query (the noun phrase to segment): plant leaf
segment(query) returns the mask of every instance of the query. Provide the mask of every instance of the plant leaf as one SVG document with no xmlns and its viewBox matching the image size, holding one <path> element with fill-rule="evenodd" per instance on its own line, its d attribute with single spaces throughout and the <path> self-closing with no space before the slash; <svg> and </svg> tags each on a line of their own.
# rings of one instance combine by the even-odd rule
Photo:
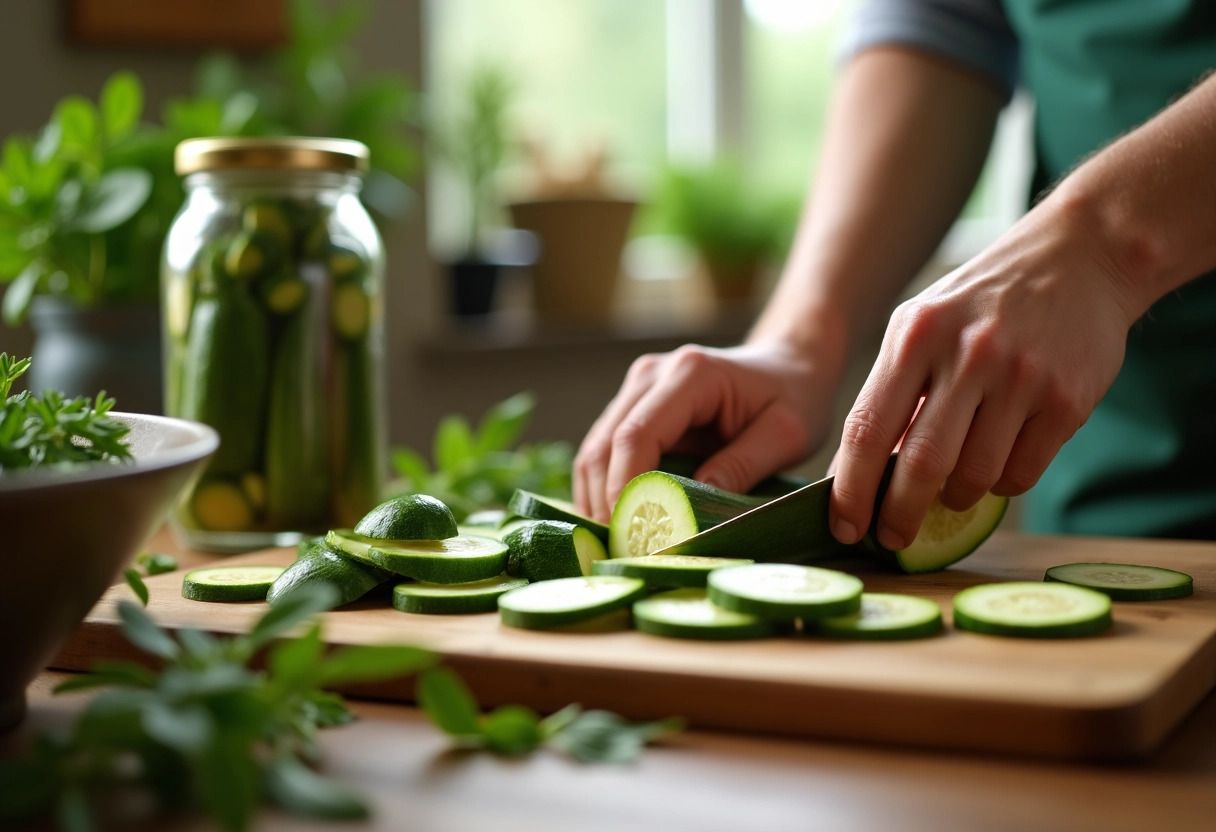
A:
<svg viewBox="0 0 1216 832">
<path fill-rule="evenodd" d="M 434 453 L 436 467 L 445 474 L 452 475 L 459 473 L 467 461 L 472 458 L 474 450 L 472 434 L 467 420 L 458 415 L 448 415 L 441 420 L 436 431 Z"/>
<path fill-rule="evenodd" d="M 392 464 L 399 475 L 409 480 L 411 489 L 418 491 L 426 491 L 430 476 L 428 466 L 420 454 L 408 448 L 396 448 L 392 454 Z"/>
<path fill-rule="evenodd" d="M 417 647 L 386 645 L 344 647 L 335 651 L 322 662 L 320 670 L 320 685 L 328 686 L 382 681 L 408 675 L 433 665 L 436 659 L 433 653 Z"/>
<path fill-rule="evenodd" d="M 35 259 L 29 263 L 19 275 L 10 284 L 4 296 L 3 303 L 3 319 L 9 326 L 17 326 L 23 321 L 27 312 L 31 301 L 44 274 L 44 267 L 40 260 Z"/>
<path fill-rule="evenodd" d="M 340 599 L 338 592 L 333 586 L 325 583 L 299 587 L 268 611 L 255 625 L 248 635 L 240 639 L 240 643 L 250 652 L 254 651 L 308 619 L 317 614 L 333 608 Z"/>
<path fill-rule="evenodd" d="M 318 725 L 322 727 L 336 726 L 348 723 L 355 719 L 354 715 L 347 706 L 342 696 L 332 692 L 316 690 L 311 692 L 305 697 L 309 706 L 315 709 L 315 718 Z"/>
<path fill-rule="evenodd" d="M 174 706 L 162 700 L 156 700 L 149 703 L 141 712 L 141 724 L 149 737 L 184 754 L 194 754 L 205 748 L 210 741 L 214 730 L 212 718 L 205 708 L 198 705 Z"/>
<path fill-rule="evenodd" d="M 62 151 L 70 157 L 96 166 L 100 163 L 99 152 L 96 145 L 97 135 L 97 112 L 92 102 L 81 96 L 74 95 L 63 98 L 56 107 L 53 117 L 61 132 L 60 146 Z"/>
<path fill-rule="evenodd" d="M 138 77 L 130 71 L 120 71 L 111 76 L 103 87 L 100 98 L 100 107 L 102 122 L 108 141 L 112 143 L 128 135 L 136 125 L 143 110 L 143 89 Z"/>
<path fill-rule="evenodd" d="M 271 798 L 285 809 L 296 814 L 335 820 L 354 820 L 368 817 L 369 811 L 366 802 L 353 790 L 319 775 L 294 757 L 285 755 L 275 759 L 267 773 L 266 787 Z"/>
<path fill-rule="evenodd" d="M 314 624 L 305 634 L 297 638 L 282 641 L 271 650 L 268 660 L 268 664 L 273 680 L 289 689 L 307 687 L 315 685 L 321 669 L 320 664 L 324 651 L 319 624 Z"/>
<path fill-rule="evenodd" d="M 177 659 L 180 651 L 176 642 L 148 616 L 143 609 L 130 602 L 121 601 L 117 607 L 123 623 L 122 628 L 125 637 L 134 645 L 151 654 L 167 660 Z"/>
<path fill-rule="evenodd" d="M 444 667 L 434 667 L 420 674 L 416 688 L 416 696 L 418 704 L 432 721 L 443 731 L 451 736 L 464 738 L 479 737 L 481 733 L 478 705 L 468 688 L 454 672 Z"/>
<path fill-rule="evenodd" d="M 147 688 L 156 685 L 157 676 L 154 672 L 143 666 L 132 662 L 99 660 L 94 663 L 88 673 L 73 677 L 57 685 L 54 689 L 55 694 L 104 686 Z"/>
<path fill-rule="evenodd" d="M 132 567 L 127 569 L 124 574 L 126 582 L 140 600 L 143 606 L 146 607 L 149 600 L 149 592 L 138 570 Z"/>
<path fill-rule="evenodd" d="M 580 714 L 547 740 L 548 744 L 564 751 L 580 762 L 591 763 L 627 763 L 635 761 L 647 743 L 667 734 L 682 730 L 683 720 L 673 719 L 647 723 L 630 723 L 615 713 L 599 710 L 590 710 Z"/>
<path fill-rule="evenodd" d="M 146 202 L 151 192 L 152 178 L 148 171 L 132 168 L 110 170 L 92 187 L 86 190 L 79 210 L 67 229 L 90 234 L 103 233 L 120 225 L 133 216 Z"/>
<path fill-rule="evenodd" d="M 504 451 L 509 449 L 519 440 L 531 417 L 536 402 L 531 393 L 521 392 L 493 406 L 484 414 L 478 429 L 475 447 L 475 452 L 479 457 L 494 451 Z"/>
<path fill-rule="evenodd" d="M 144 568 L 149 576 L 175 571 L 178 567 L 178 562 L 173 556 L 163 553 L 144 552 L 137 557 L 136 563 Z"/>
<path fill-rule="evenodd" d="M 197 780 L 201 802 L 210 816 L 229 832 L 240 832 L 247 829 L 260 796 L 260 770 L 252 754 L 251 743 L 247 738 L 220 732 L 197 759 Z"/>
<path fill-rule="evenodd" d="M 531 752 L 541 745 L 544 738 L 540 726 L 540 721 L 535 712 L 528 708 L 516 705 L 509 705 L 495 709 L 482 720 L 481 729 L 487 747 L 496 753 L 508 756 L 520 756 Z"/>
</svg>

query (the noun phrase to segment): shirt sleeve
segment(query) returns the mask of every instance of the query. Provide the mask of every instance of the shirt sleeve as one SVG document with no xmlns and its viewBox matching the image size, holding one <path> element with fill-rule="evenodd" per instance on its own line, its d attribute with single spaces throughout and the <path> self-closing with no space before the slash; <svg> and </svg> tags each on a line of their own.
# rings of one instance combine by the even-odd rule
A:
<svg viewBox="0 0 1216 832">
<path fill-rule="evenodd" d="M 842 63 L 867 48 L 895 44 L 919 47 L 960 64 L 986 77 L 1004 91 L 1006 100 L 1011 96 L 1018 78 L 1018 41 L 999 0 L 868 0 L 857 12 L 846 31 L 838 54 Z"/>
</svg>

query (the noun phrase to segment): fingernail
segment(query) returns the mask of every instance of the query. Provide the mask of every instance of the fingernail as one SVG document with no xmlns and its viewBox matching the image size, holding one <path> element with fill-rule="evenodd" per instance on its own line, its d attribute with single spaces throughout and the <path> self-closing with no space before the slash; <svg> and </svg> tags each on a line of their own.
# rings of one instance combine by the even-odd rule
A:
<svg viewBox="0 0 1216 832">
<path fill-rule="evenodd" d="M 904 548 L 906 543 L 903 537 L 887 526 L 880 526 L 878 533 L 878 538 L 880 545 L 884 548 L 892 551 L 896 551 Z"/>
<path fill-rule="evenodd" d="M 856 527 L 851 523 L 846 520 L 841 519 L 837 519 L 833 525 L 833 531 L 834 535 L 839 542 L 847 544 L 855 543 L 859 538 Z"/>
</svg>

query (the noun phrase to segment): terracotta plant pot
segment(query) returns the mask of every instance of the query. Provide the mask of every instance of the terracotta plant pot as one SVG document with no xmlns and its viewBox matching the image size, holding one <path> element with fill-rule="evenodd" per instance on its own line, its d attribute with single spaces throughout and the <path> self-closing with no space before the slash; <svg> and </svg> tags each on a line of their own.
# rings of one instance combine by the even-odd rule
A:
<svg viewBox="0 0 1216 832">
<path fill-rule="evenodd" d="M 514 203 L 509 206 L 515 227 L 534 232 L 540 239 L 540 257 L 533 269 L 535 311 L 541 320 L 562 325 L 603 324 L 611 321 L 614 297 L 619 277 L 621 256 L 636 204 L 631 201 L 603 198 L 558 198 Z"/>
</svg>

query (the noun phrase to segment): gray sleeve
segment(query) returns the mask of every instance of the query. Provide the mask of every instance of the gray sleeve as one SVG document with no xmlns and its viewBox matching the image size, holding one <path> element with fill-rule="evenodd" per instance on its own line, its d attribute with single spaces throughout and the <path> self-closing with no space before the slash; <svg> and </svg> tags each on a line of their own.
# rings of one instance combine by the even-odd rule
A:
<svg viewBox="0 0 1216 832">
<path fill-rule="evenodd" d="M 845 33 L 839 52 L 841 62 L 872 46 L 896 44 L 919 47 L 961 64 L 988 78 L 1005 91 L 1007 101 L 1016 85 L 1018 73 L 1018 42 L 999 0 L 869 0 L 858 10 Z"/>
</svg>

